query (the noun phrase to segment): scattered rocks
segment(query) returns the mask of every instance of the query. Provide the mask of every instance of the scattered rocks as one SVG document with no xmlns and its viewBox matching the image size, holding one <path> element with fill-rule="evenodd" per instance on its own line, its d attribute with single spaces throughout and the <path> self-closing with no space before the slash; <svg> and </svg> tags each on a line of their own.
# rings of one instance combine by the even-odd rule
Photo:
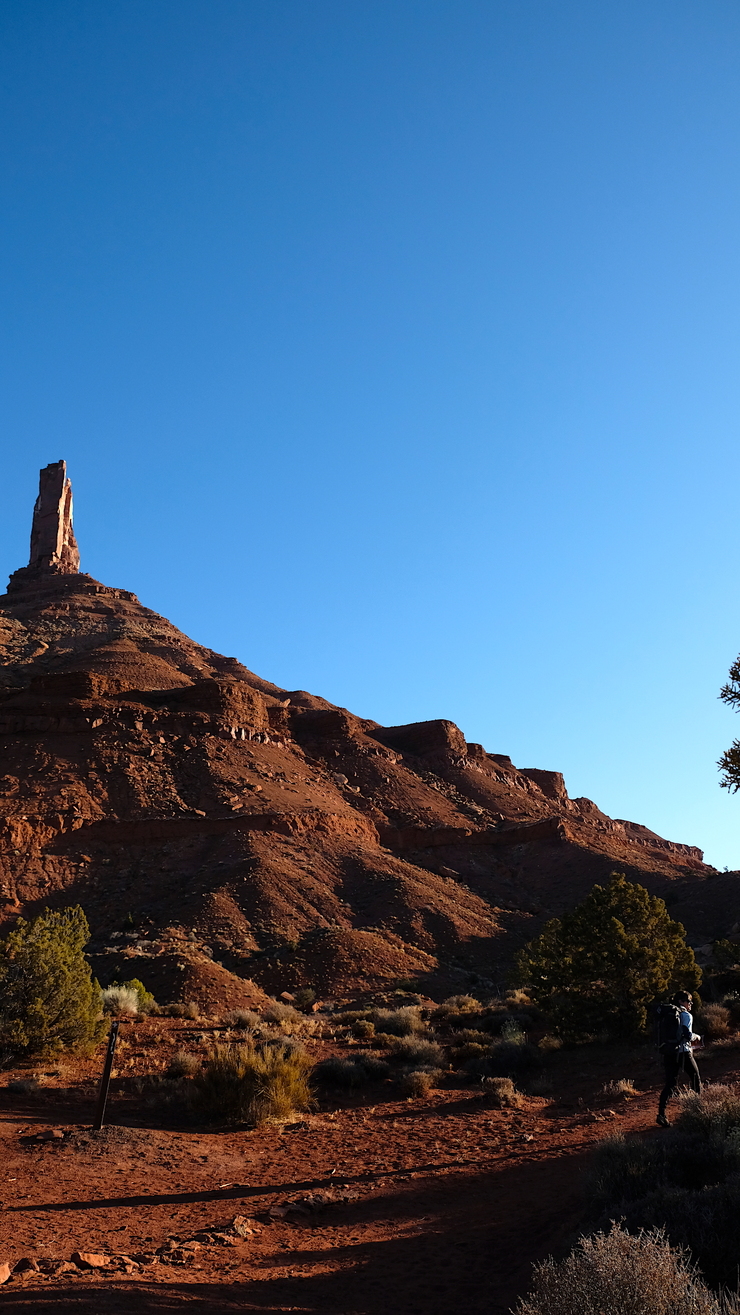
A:
<svg viewBox="0 0 740 1315">
<path fill-rule="evenodd" d="M 111 1262 L 112 1257 L 103 1253 L 98 1253 L 77 1251 L 72 1254 L 72 1260 L 79 1268 L 86 1269 L 99 1269 L 108 1267 Z"/>
</svg>

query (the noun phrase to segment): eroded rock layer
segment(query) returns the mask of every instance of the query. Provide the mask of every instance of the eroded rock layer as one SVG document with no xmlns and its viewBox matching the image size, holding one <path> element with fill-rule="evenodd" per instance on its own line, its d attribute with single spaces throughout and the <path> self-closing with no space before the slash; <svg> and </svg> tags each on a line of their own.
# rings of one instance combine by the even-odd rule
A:
<svg viewBox="0 0 740 1315">
<path fill-rule="evenodd" d="M 639 879 L 682 912 L 696 943 L 719 934 L 726 880 L 704 865 L 697 848 L 665 841 L 639 825 L 609 818 L 587 799 L 570 800 L 560 773 L 516 768 L 504 754 L 488 753 L 447 720 L 385 728 L 302 691 L 283 691 L 230 659 L 195 643 L 124 590 L 108 588 L 77 570 L 66 474 L 53 468 L 34 520 L 37 552 L 0 599 L 0 917 L 4 923 L 45 903 L 80 901 L 89 916 L 100 977 L 138 975 L 165 998 L 200 997 L 238 1004 L 254 1000 L 260 993 L 310 984 L 322 993 L 439 976 L 502 982 L 513 948 L 616 868 Z"/>
</svg>

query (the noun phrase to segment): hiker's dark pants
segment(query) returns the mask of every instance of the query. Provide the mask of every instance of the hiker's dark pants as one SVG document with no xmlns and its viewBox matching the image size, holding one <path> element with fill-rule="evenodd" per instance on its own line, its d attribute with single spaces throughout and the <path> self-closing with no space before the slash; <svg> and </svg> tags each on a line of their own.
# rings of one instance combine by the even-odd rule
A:
<svg viewBox="0 0 740 1315">
<path fill-rule="evenodd" d="M 700 1093 L 701 1089 L 700 1074 L 692 1053 L 679 1050 L 675 1047 L 666 1047 L 663 1052 L 663 1056 L 665 1075 L 665 1085 L 660 1095 L 659 1104 L 659 1112 L 664 1115 L 667 1101 L 676 1094 L 679 1075 L 683 1069 L 687 1076 L 694 1092 Z"/>
</svg>

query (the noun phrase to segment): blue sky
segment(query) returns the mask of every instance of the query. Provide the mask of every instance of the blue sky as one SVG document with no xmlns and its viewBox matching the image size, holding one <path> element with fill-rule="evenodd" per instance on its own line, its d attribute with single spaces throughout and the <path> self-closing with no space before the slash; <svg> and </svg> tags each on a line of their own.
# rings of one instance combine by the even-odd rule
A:
<svg viewBox="0 0 740 1315">
<path fill-rule="evenodd" d="M 716 866 L 740 866 L 740 800 L 719 789 L 715 761 L 740 728 L 716 695 L 740 646 L 738 587 L 740 264 L 740 11 L 735 3 L 419 0 L 6 0 L 0 11 L 0 421 L 5 485 L 0 570 L 24 564 L 38 467 L 64 456 L 73 478 L 83 568 L 109 584 L 130 588 L 194 637 L 288 688 L 307 688 L 386 724 L 442 716 L 517 764 L 563 770 L 571 794 L 703 849 Z"/>
</svg>

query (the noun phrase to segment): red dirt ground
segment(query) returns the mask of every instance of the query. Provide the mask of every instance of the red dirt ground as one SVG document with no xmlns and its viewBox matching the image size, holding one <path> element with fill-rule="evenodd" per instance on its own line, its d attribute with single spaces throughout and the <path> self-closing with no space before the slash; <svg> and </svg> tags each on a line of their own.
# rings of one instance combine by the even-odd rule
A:
<svg viewBox="0 0 740 1315">
<path fill-rule="evenodd" d="M 115 1099 L 109 1117 L 127 1122 L 90 1135 L 92 1100 L 57 1088 L 19 1099 L 4 1090 L 0 1107 L 5 1181 L 4 1209 L 0 1218 L 0 1260 L 69 1258 L 76 1249 L 113 1255 L 151 1253 L 170 1239 L 186 1240 L 199 1230 L 226 1227 L 235 1215 L 250 1216 L 255 1233 L 233 1246 L 203 1246 L 192 1265 L 147 1264 L 131 1274 L 101 1271 L 13 1279 L 3 1290 L 4 1305 L 23 1311 L 158 1313 L 188 1307 L 216 1312 L 244 1310 L 321 1312 L 339 1315 L 434 1315 L 463 1310 L 471 1315 L 504 1315 L 527 1288 L 533 1261 L 566 1250 L 585 1218 L 584 1184 L 592 1146 L 618 1126 L 626 1135 L 659 1136 L 654 1120 L 659 1071 L 650 1051 L 588 1048 L 557 1053 L 551 1062 L 552 1096 L 527 1099 L 522 1110 L 497 1110 L 474 1088 L 440 1091 L 418 1100 L 360 1098 L 340 1108 L 328 1106 L 282 1129 L 222 1132 L 136 1125 Z M 705 1079 L 731 1081 L 738 1077 L 738 1051 L 719 1048 L 701 1060 Z M 629 1100 L 603 1094 L 605 1081 L 630 1076 L 643 1094 Z M 305 1213 L 270 1219 L 270 1208 L 316 1194 L 319 1202 Z M 41 1143 L 37 1134 L 54 1126 L 67 1131 L 64 1141 Z"/>
</svg>

